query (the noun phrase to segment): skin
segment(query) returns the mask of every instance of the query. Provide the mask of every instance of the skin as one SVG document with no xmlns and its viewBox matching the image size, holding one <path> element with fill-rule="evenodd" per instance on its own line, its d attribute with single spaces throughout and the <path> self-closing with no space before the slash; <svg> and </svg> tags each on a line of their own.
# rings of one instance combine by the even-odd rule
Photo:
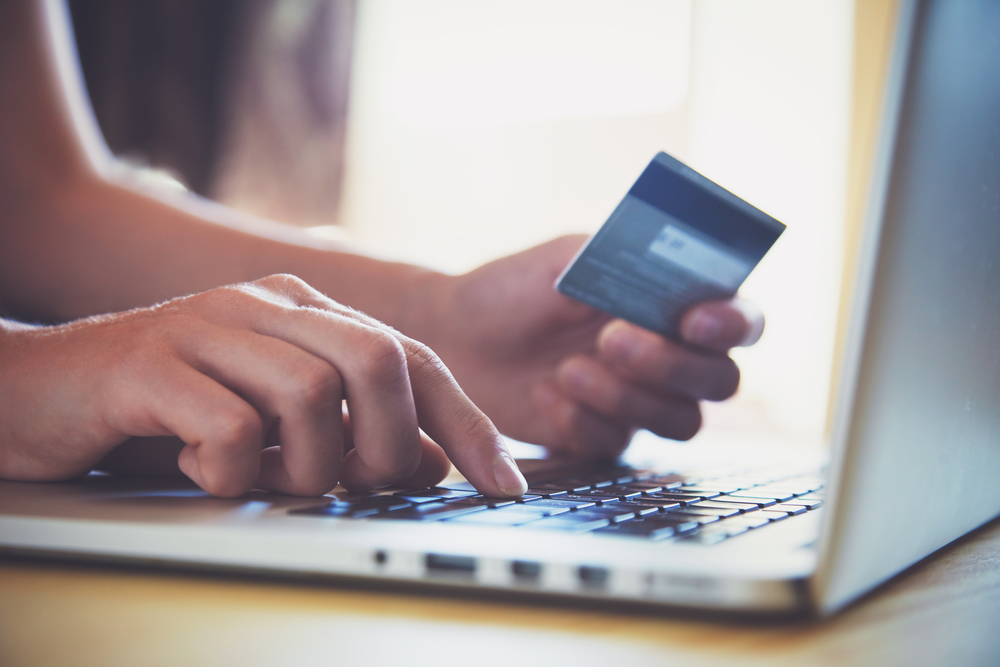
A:
<svg viewBox="0 0 1000 667">
<path fill-rule="evenodd" d="M 560 296 L 551 285 L 585 238 L 565 237 L 456 276 L 373 259 L 273 222 L 255 219 L 187 195 L 149 195 L 122 183 L 91 119 L 67 50 L 69 42 L 59 2 L 0 2 L 0 304 L 11 317 L 0 322 L 0 479 L 66 480 L 96 468 L 145 474 L 181 471 L 213 495 L 237 496 L 255 487 L 296 495 L 321 495 L 339 484 L 358 490 L 397 484 L 427 486 L 445 477 L 451 460 L 482 493 L 516 497 L 526 488 L 497 431 L 577 457 L 600 458 L 620 454 L 638 427 L 683 440 L 700 427 L 699 400 L 723 400 L 737 391 L 739 372 L 726 350 L 755 342 L 763 329 L 763 315 L 745 300 L 700 304 L 682 322 L 683 343 L 673 342 Z"/>
</svg>

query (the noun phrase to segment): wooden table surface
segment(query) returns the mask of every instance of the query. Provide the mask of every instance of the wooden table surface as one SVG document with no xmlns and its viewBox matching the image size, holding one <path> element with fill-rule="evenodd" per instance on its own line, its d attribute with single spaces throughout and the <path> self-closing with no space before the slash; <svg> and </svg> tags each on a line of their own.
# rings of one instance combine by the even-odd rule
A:
<svg viewBox="0 0 1000 667">
<path fill-rule="evenodd" d="M 154 666 L 159 665 L 419 665 L 461 660 L 471 665 L 640 665 L 684 665 L 688 667 L 775 665 L 1000 665 L 1000 521 L 995 521 L 919 564 L 835 618 L 823 622 L 802 618 L 768 621 L 686 613 L 647 613 L 474 597 L 398 592 L 344 585 L 316 584 L 0 558 L 0 665 Z"/>
</svg>

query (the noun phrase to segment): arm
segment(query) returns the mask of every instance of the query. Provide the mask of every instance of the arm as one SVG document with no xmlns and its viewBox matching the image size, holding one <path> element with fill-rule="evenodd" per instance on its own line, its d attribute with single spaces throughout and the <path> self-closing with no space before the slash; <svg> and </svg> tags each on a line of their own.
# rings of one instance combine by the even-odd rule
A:
<svg viewBox="0 0 1000 667">
<path fill-rule="evenodd" d="M 49 24 L 59 27 L 57 3 L 8 3 L 0 6 L 0 192 L 0 302 L 23 317 L 60 321 L 91 314 L 123 310 L 280 272 L 295 273 L 331 300 L 323 307 L 335 313 L 346 303 L 431 346 L 451 368 L 469 396 L 506 434 L 586 457 L 619 454 L 637 427 L 675 438 L 690 438 L 700 425 L 699 400 L 723 400 L 735 391 L 740 374 L 725 352 L 734 345 L 754 343 L 764 326 L 761 314 L 743 301 L 704 304 L 687 313 L 683 326 L 685 346 L 598 313 L 555 293 L 551 284 L 583 239 L 568 237 L 492 263 L 463 276 L 451 277 L 407 265 L 380 262 L 310 238 L 296 230 L 245 216 L 191 197 L 167 201 L 136 193 L 112 181 L 109 157 L 88 114 L 75 73 L 65 53 L 57 68 L 57 47 L 68 39 L 46 31 Z M 503 451 L 488 430 L 465 446 L 489 454 L 464 460 L 463 472 L 491 488 L 516 488 L 492 477 Z M 490 423 L 458 393 L 449 398 L 455 423 Z M 8 340 L 8 352 L 27 340 L 18 333 Z M 463 462 L 463 448 L 453 443 L 448 454 Z M 111 439 L 142 434 L 119 429 Z M 267 418 L 267 406 L 250 405 Z M 325 353 L 319 357 L 342 371 Z M 416 358 L 436 360 L 432 353 Z"/>
<path fill-rule="evenodd" d="M 18 2 L 0 6 L 0 153 L 0 205 L 4 211 L 0 234 L 0 301 L 10 312 L 45 321 L 62 321 L 92 314 L 124 310 L 276 273 L 293 272 L 329 296 L 403 329 L 412 293 L 429 272 L 415 267 L 378 261 L 312 238 L 298 229 L 247 216 L 187 194 L 154 198 L 115 182 L 112 161 L 91 116 L 71 53 L 66 52 L 70 34 L 60 2 Z"/>
<path fill-rule="evenodd" d="M 320 495 L 339 483 L 358 490 L 398 483 L 427 486 L 444 478 L 450 458 L 481 491 L 490 495 L 520 495 L 526 486 L 492 423 L 464 394 L 432 351 L 384 324 L 338 302 L 348 301 L 393 322 L 403 319 L 409 294 L 429 271 L 403 265 L 383 263 L 315 242 L 296 230 L 254 219 L 190 197 L 166 202 L 113 183 L 110 159 L 89 116 L 65 50 L 68 38 L 58 2 L 0 3 L 0 304 L 24 318 L 72 322 L 38 327 L 0 319 L 0 478 L 23 480 L 69 479 L 99 465 L 134 467 L 137 452 L 146 471 L 166 462 L 215 495 L 236 496 L 254 487 L 301 495 Z M 328 294 L 320 293 L 293 275 L 270 275 L 288 268 L 308 277 Z"/>
</svg>

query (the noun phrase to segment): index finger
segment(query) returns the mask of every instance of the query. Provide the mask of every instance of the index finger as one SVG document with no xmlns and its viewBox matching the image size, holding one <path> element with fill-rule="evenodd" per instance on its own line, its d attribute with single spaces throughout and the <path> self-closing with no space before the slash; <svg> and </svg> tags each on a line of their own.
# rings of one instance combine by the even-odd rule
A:
<svg viewBox="0 0 1000 667">
<path fill-rule="evenodd" d="M 497 497 L 520 496 L 527 490 L 527 485 L 496 428 L 486 415 L 467 397 L 444 364 L 428 347 L 399 334 L 399 338 L 406 352 L 414 400 L 421 428 L 443 448 L 460 472 L 484 495 Z"/>
</svg>

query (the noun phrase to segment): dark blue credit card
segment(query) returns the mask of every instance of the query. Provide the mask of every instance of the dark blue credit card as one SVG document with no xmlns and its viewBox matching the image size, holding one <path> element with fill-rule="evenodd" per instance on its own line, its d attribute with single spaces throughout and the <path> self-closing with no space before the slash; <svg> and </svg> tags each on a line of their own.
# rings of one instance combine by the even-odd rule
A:
<svg viewBox="0 0 1000 667">
<path fill-rule="evenodd" d="M 684 312 L 696 303 L 732 297 L 743 282 L 784 230 L 786 226 L 662 151 L 656 155 L 603 226 L 580 251 L 555 283 L 558 291 L 591 306 L 671 338 L 679 340 L 678 327 Z"/>
</svg>

